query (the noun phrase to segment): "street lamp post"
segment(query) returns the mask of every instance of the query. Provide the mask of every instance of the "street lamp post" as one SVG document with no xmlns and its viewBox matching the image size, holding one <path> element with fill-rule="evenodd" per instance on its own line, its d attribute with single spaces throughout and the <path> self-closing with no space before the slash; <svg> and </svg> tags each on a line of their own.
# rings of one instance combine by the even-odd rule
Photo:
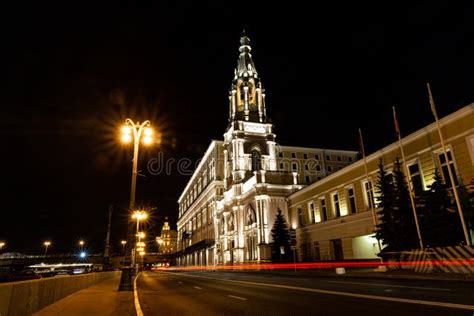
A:
<svg viewBox="0 0 474 316">
<path fill-rule="evenodd" d="M 133 166 L 132 172 L 131 189 L 129 209 L 133 211 L 135 207 L 135 201 L 136 183 L 137 171 L 138 155 L 139 145 L 142 134 L 144 134 L 143 142 L 147 145 L 152 143 L 152 137 L 153 132 L 150 126 L 150 121 L 147 120 L 140 124 L 140 122 L 134 123 L 131 119 L 127 118 L 124 125 L 122 129 L 122 141 L 125 143 L 129 143 L 133 138 L 134 143 Z"/>
<path fill-rule="evenodd" d="M 50 241 L 46 241 L 44 242 L 45 250 L 45 256 L 47 253 L 48 248 L 51 244 L 51 242 Z"/>
<path fill-rule="evenodd" d="M 81 251 L 85 250 L 84 249 L 84 244 L 85 244 L 83 240 L 81 240 L 80 239 L 79 244 L 81 248 Z"/>
<path fill-rule="evenodd" d="M 0 241 L 0 251 L 2 251 L 6 244 L 4 244 L 6 243 L 2 241 L 1 243 Z"/>
<path fill-rule="evenodd" d="M 146 212 L 142 211 L 135 211 L 132 216 L 132 218 L 136 220 L 136 243 L 134 249 L 134 254 L 132 257 L 132 266 L 135 266 L 136 264 L 137 246 L 138 248 L 140 241 L 141 243 L 141 239 L 145 237 L 144 233 L 139 231 L 140 225 L 140 221 L 144 221 L 148 218 L 148 214 Z M 137 273 L 138 271 L 138 263 L 137 265 Z"/>
<path fill-rule="evenodd" d="M 125 246 L 127 243 L 127 241 L 126 240 L 122 240 L 121 242 L 122 246 L 122 251 L 124 255 L 125 253 Z"/>
</svg>

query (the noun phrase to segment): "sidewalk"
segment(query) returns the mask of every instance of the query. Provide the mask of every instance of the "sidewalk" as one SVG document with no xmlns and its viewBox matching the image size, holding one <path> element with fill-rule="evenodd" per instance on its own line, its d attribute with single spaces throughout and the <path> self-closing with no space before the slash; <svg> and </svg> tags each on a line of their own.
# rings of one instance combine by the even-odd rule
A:
<svg viewBox="0 0 474 316">
<path fill-rule="evenodd" d="M 124 316 L 135 315 L 133 291 L 127 291 L 121 292 L 117 291 L 120 280 L 120 276 L 110 279 L 75 293 L 58 301 L 47 307 L 32 315 L 39 316 L 64 315 L 72 316 L 87 315 L 111 315 Z"/>
</svg>

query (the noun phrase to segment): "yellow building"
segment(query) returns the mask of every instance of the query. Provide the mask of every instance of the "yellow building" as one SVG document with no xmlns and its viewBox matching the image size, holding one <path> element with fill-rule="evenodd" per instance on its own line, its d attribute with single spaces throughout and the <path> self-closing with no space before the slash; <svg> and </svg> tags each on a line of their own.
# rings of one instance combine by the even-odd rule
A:
<svg viewBox="0 0 474 316">
<path fill-rule="evenodd" d="M 366 157 L 369 176 L 369 182 L 366 177 L 363 160 L 358 161 L 288 196 L 291 226 L 297 230 L 299 260 L 332 260 L 376 258 L 379 250 L 376 240 L 372 236 L 375 229 L 374 220 L 378 220 L 369 207 L 370 190 L 375 184 L 380 159 L 389 172 L 396 158 L 401 156 L 399 144 L 396 142 Z M 474 105 L 471 104 L 439 120 L 442 132 L 448 152 L 449 163 L 444 159 L 436 124 L 431 124 L 403 138 L 403 144 L 409 172 L 409 180 L 413 183 L 414 192 L 418 194 L 433 182 L 434 173 L 437 168 L 445 180 L 449 182 L 447 164 L 451 165 L 457 183 L 468 184 L 474 177 Z"/>
<path fill-rule="evenodd" d="M 168 222 L 166 217 L 166 220 L 162 228 L 160 237 L 157 237 L 156 240 L 158 244 L 159 248 L 159 253 L 164 254 L 172 254 L 176 252 L 177 250 L 177 231 L 175 230 L 171 230 Z"/>
</svg>

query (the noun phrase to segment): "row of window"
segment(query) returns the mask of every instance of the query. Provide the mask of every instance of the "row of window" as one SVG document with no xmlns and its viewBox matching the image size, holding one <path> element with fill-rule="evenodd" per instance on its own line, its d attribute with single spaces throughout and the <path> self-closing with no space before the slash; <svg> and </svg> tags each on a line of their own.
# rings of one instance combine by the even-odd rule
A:
<svg viewBox="0 0 474 316">
<path fill-rule="evenodd" d="M 333 172 L 333 171 L 342 169 L 342 166 L 333 166 L 329 165 L 325 167 L 328 172 Z M 296 162 L 292 162 L 294 163 L 291 163 L 291 170 L 295 172 L 298 172 L 299 170 L 298 165 L 300 165 Z M 279 163 L 280 170 L 285 170 L 285 164 L 282 162 Z M 322 169 L 320 165 L 315 165 L 315 169 L 313 170 L 320 172 Z M 308 164 L 305 164 L 304 166 L 304 170 L 306 171 L 310 171 L 310 168 Z"/>
<path fill-rule="evenodd" d="M 320 197 L 317 202 L 311 201 L 308 204 L 309 220 L 309 224 L 317 223 L 323 221 L 329 220 L 328 211 L 328 205 L 325 197 Z M 346 189 L 346 200 L 349 214 L 353 214 L 357 212 L 357 204 L 356 204 L 354 188 L 350 187 Z M 334 217 L 340 217 L 348 214 L 341 214 L 341 203 L 339 193 L 333 193 L 331 196 L 331 200 Z M 299 223 L 302 227 L 305 223 L 303 217 L 303 212 L 301 208 L 298 209 Z"/>
<path fill-rule="evenodd" d="M 335 160 L 340 162 L 343 161 L 343 157 L 339 155 L 337 155 Z M 328 155 L 326 155 L 326 161 L 331 161 L 333 157 L 334 156 Z M 319 160 L 320 160 L 320 155 L 318 154 L 314 154 L 314 159 Z M 297 153 L 293 152 L 291 154 L 291 158 L 297 158 Z M 303 155 L 303 159 L 309 159 L 309 154 L 305 153 Z M 352 162 L 353 160 L 354 159 L 350 156 L 347 156 L 347 160 L 348 162 Z M 279 157 L 282 158 L 284 157 L 284 153 L 283 152 L 279 152 Z"/>
<path fill-rule="evenodd" d="M 339 192 L 331 194 L 331 201 L 334 217 L 339 217 L 342 215 L 353 214 L 357 212 L 357 206 L 354 187 L 347 187 L 345 192 L 346 196 L 347 211 L 346 214 L 341 214 L 341 208 Z M 309 220 L 310 224 L 328 220 L 328 206 L 326 201 L 326 197 L 319 197 L 317 202 L 311 201 L 308 204 Z M 455 185 L 458 185 L 458 179 L 454 162 L 450 151 L 447 151 L 448 163 L 443 153 L 436 153 L 438 167 L 445 182 L 449 185 L 451 185 L 448 168 L 450 168 L 454 179 Z M 413 191 L 415 196 L 420 196 L 423 192 L 425 188 L 423 182 L 423 178 L 418 159 L 407 165 L 409 174 L 408 177 L 411 183 Z M 364 202 L 367 209 L 371 209 L 373 207 L 377 207 L 376 201 L 378 196 L 377 192 L 374 192 L 374 188 L 371 180 L 367 181 L 365 179 L 362 183 Z M 300 226 L 304 225 L 303 216 L 303 211 L 299 207 L 298 214 Z"/>
<path fill-rule="evenodd" d="M 200 194 L 215 177 L 215 171 L 214 164 L 211 160 L 208 165 L 208 169 L 203 171 L 201 175 L 197 181 L 191 189 L 182 203 L 180 207 L 180 217 L 188 209 Z"/>
</svg>

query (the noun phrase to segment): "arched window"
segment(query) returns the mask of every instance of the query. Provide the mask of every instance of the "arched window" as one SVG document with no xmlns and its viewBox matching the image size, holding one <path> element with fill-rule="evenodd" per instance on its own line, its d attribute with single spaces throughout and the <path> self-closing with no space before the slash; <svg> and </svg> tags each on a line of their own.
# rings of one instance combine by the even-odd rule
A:
<svg viewBox="0 0 474 316">
<path fill-rule="evenodd" d="M 258 149 L 254 149 L 251 151 L 252 157 L 252 171 L 257 171 L 261 170 L 261 155 L 259 150 Z"/>
<path fill-rule="evenodd" d="M 246 225 L 249 226 L 254 225 L 252 224 L 256 223 L 256 217 L 254 209 L 253 209 L 251 205 L 248 209 L 247 214 L 246 221 Z"/>
<path fill-rule="evenodd" d="M 228 220 L 228 231 L 234 231 L 234 215 L 231 213 Z"/>
</svg>

